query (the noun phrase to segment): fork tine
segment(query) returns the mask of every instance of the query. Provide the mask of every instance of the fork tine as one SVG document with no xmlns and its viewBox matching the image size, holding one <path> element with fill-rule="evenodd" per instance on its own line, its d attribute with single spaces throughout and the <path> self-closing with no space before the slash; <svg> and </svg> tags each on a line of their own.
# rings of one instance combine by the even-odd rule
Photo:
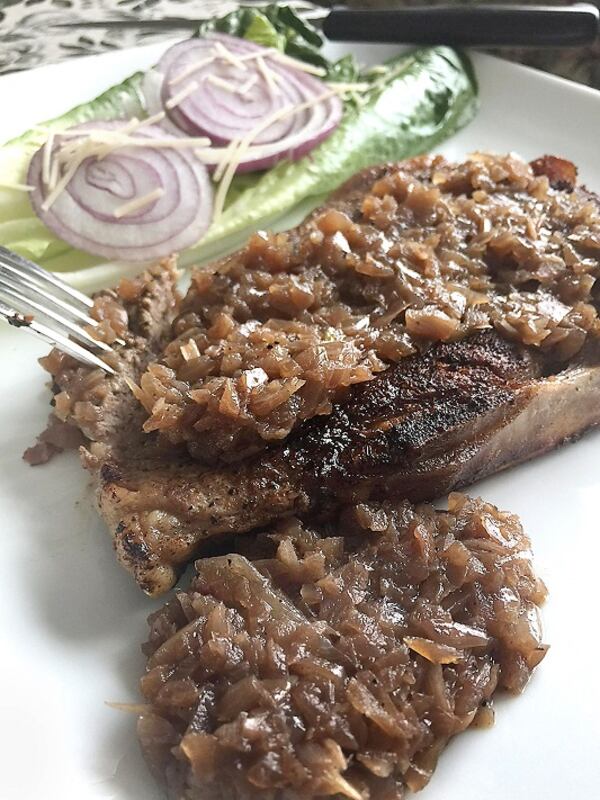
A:
<svg viewBox="0 0 600 800">
<path fill-rule="evenodd" d="M 4 279 L 0 276 L 0 294 L 17 302 L 22 312 L 26 314 L 32 309 L 47 317 L 57 323 L 61 328 L 65 328 L 67 332 L 92 347 L 107 352 L 112 352 L 112 348 L 104 342 L 96 339 L 84 329 L 50 308 L 42 305 L 31 299 L 16 289 Z"/>
<path fill-rule="evenodd" d="M 13 252 L 0 245 L 0 263 L 13 268 L 22 274 L 27 274 L 42 285 L 49 284 L 67 295 L 73 304 L 77 305 L 82 310 L 93 307 L 93 301 L 84 294 L 75 289 L 59 278 L 55 274 L 43 269 L 33 262 Z"/>
<path fill-rule="evenodd" d="M 92 318 L 86 313 L 68 302 L 59 298 L 44 288 L 34 280 L 26 273 L 13 266 L 0 261 L 0 276 L 3 276 L 8 283 L 12 285 L 19 284 L 30 292 L 35 293 L 45 301 L 45 304 L 54 305 L 61 309 L 65 313 L 71 317 L 93 327 L 97 326 L 98 322 Z"/>
<path fill-rule="evenodd" d="M 70 339 L 38 322 L 30 319 L 11 308 L 0 301 L 0 314 L 11 326 L 23 328 L 78 360 L 84 363 L 101 369 L 109 374 L 115 374 L 115 371 L 98 357 Z"/>
<path fill-rule="evenodd" d="M 61 299 L 43 287 L 42 281 L 39 282 L 29 274 L 8 263 L 0 258 L 0 277 L 4 276 L 8 285 L 21 284 L 29 291 L 36 293 L 45 300 L 44 307 L 49 303 L 57 306 L 62 312 L 92 327 L 98 326 L 99 322 L 86 313 L 88 306 L 83 309 L 72 304 L 71 300 L 67 301 Z M 54 275 L 42 269 L 37 268 L 48 277 L 54 279 Z M 116 338 L 115 343 L 121 345 L 125 344 L 122 338 Z M 88 302 L 90 307 L 93 306 L 93 301 L 81 294 Z M 52 280 L 48 281 L 50 287 L 56 285 Z M 0 246 L 0 250 L 6 249 Z M 58 278 L 58 284 L 62 283 Z"/>
</svg>

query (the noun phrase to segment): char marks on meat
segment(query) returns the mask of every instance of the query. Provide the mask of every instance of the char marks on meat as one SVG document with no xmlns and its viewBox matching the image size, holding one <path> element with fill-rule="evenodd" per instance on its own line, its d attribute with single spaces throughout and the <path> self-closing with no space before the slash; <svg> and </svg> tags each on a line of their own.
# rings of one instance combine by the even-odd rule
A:
<svg viewBox="0 0 600 800">
<path fill-rule="evenodd" d="M 54 380 L 55 413 L 65 424 L 79 428 L 90 442 L 82 458 L 96 480 L 99 508 L 112 534 L 118 557 L 146 592 L 157 595 L 171 587 L 204 540 L 216 534 L 248 531 L 283 516 L 333 513 L 339 503 L 401 497 L 416 501 L 436 497 L 552 448 L 600 422 L 600 366 L 595 281 L 600 268 L 600 213 L 597 198 L 573 184 L 574 166 L 548 155 L 529 166 L 514 157 L 477 156 L 462 164 L 449 164 L 439 157 L 425 157 L 362 172 L 302 226 L 282 238 L 255 237 L 241 253 L 194 274 L 191 290 L 182 302 L 175 296 L 173 267 L 154 271 L 99 298 L 96 305 L 110 339 L 118 328 L 129 344 L 114 357 L 118 375 L 110 379 L 53 353 L 45 362 Z M 365 273 L 362 266 L 381 244 L 380 234 L 399 249 L 392 276 Z M 281 399 L 257 417 L 251 406 L 267 389 Z M 303 308 L 297 282 L 305 278 L 314 289 L 317 306 Z M 340 224 L 351 247 L 344 257 L 334 258 Z M 308 353 L 317 354 L 318 367 L 307 377 Z M 296 306 L 284 306 L 284 283 Z M 379 200 L 387 219 L 374 213 Z M 276 328 L 283 338 L 269 342 Z M 304 382 L 287 395 L 294 381 Z"/>
<path fill-rule="evenodd" d="M 428 781 L 448 740 L 472 724 L 489 720 L 491 698 L 498 688 L 520 693 L 548 648 L 542 643 L 538 611 L 546 590 L 532 570 L 528 540 L 516 518 L 482 502 L 453 494 L 446 513 L 407 504 L 361 504 L 344 507 L 328 526 L 315 529 L 290 518 L 253 542 L 247 537 L 247 553 L 199 560 L 191 586 L 150 617 L 150 636 L 145 648 L 149 664 L 140 685 L 147 704 L 138 722 L 138 733 L 147 762 L 174 800 L 276 799 L 281 800 L 334 796 L 362 800 L 400 800 L 407 789 L 420 790 Z"/>
</svg>

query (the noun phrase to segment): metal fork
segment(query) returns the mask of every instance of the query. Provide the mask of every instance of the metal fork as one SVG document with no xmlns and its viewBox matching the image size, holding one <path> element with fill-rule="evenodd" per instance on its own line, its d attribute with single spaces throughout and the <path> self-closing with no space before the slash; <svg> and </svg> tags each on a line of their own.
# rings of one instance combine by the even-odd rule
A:
<svg viewBox="0 0 600 800">
<path fill-rule="evenodd" d="M 99 368 L 109 374 L 114 374 L 114 370 L 102 360 L 101 355 L 114 352 L 110 346 L 96 338 L 83 327 L 93 328 L 100 324 L 88 314 L 93 304 L 91 299 L 43 268 L 0 245 L 0 316 L 13 326 L 29 331 L 58 349 L 85 364 Z"/>
</svg>

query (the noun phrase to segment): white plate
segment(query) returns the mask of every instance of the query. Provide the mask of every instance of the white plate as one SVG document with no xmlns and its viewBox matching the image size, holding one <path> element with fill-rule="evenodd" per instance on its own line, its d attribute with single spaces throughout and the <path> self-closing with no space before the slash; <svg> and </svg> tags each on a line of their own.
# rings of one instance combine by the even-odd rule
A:
<svg viewBox="0 0 600 800">
<path fill-rule="evenodd" d="M 145 771 L 134 736 L 134 720 L 103 705 L 105 700 L 133 700 L 144 662 L 138 647 L 146 634 L 145 616 L 155 607 L 115 563 L 109 539 L 92 509 L 86 479 L 74 455 L 61 456 L 45 468 L 30 469 L 19 457 L 44 425 L 49 400 L 36 359 L 46 349 L 18 331 L 1 329 L 2 391 L 0 398 L 0 588 L 0 800 L 55 798 L 151 800 L 160 796 Z M 522 698 L 497 703 L 497 724 L 490 731 L 467 732 L 450 745 L 422 798 L 438 800 L 560 800 L 598 797 L 600 778 L 600 697 L 598 676 L 597 591 L 600 548 L 598 517 L 600 435 L 590 434 L 577 444 L 480 484 L 475 490 L 500 506 L 519 513 L 533 539 L 538 569 L 551 590 L 545 613 L 546 638 L 553 647 Z M 574 160 L 589 186 L 600 190 L 600 165 L 597 154 L 600 129 L 600 93 L 485 56 L 474 57 L 481 86 L 481 109 L 476 120 L 441 149 L 454 158 L 477 149 L 518 152 L 527 158 L 551 152 Z M 0 141 L 89 98 L 131 72 L 154 62 L 162 47 L 154 46 L 69 62 L 0 79 Z M 356 48 L 364 61 L 376 61 L 390 53 L 390 48 Z"/>
</svg>

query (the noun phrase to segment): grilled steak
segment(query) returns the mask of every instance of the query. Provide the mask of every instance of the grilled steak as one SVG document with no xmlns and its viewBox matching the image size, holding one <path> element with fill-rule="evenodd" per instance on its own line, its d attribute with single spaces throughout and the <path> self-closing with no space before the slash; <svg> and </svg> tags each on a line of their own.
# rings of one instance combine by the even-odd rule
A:
<svg viewBox="0 0 600 800">
<path fill-rule="evenodd" d="M 134 391 L 148 413 L 145 431 L 157 431 L 172 443 L 184 443 L 194 457 L 206 463 L 239 460 L 282 439 L 312 417 L 327 414 L 347 390 L 435 342 L 457 340 L 492 327 L 508 339 L 538 348 L 546 355 L 564 363 L 578 352 L 589 335 L 596 335 L 600 327 L 590 297 L 598 268 L 600 213 L 584 190 L 566 191 L 574 166 L 549 157 L 535 163 L 535 170 L 517 158 L 480 155 L 458 166 L 439 158 L 421 157 L 391 168 L 375 168 L 359 174 L 327 205 L 296 230 L 275 235 L 256 233 L 239 253 L 196 273 L 172 329 L 174 336 L 157 362 L 148 367 Z M 552 191 L 546 171 L 561 190 Z"/>
<path fill-rule="evenodd" d="M 84 455 L 84 462 L 97 478 L 99 508 L 113 535 L 118 556 L 148 594 L 160 594 L 176 581 L 179 568 L 193 557 L 203 539 L 218 533 L 247 531 L 283 515 L 335 507 L 342 500 L 395 497 L 419 500 L 434 497 L 549 450 L 600 421 L 600 367 L 579 365 L 547 377 L 540 376 L 540 366 L 514 345 L 509 345 L 494 334 L 483 334 L 464 341 L 435 347 L 424 357 L 412 357 L 362 387 L 325 418 L 316 418 L 281 446 L 234 467 L 207 470 L 188 458 L 151 461 L 114 458 L 102 449 Z"/>
<path fill-rule="evenodd" d="M 218 533 L 248 531 L 286 514 L 329 514 L 340 502 L 393 497 L 428 499 L 551 449 L 600 421 L 600 355 L 594 284 L 600 269 L 600 215 L 595 197 L 573 186 L 573 165 L 548 156 L 529 167 L 516 160 L 482 156 L 457 167 L 432 157 L 364 172 L 292 235 L 284 249 L 292 261 L 282 264 L 269 241 L 258 265 L 241 264 L 258 246 L 254 240 L 244 252 L 197 274 L 186 300 L 176 299 L 172 265 L 103 294 L 95 303 L 108 337 L 123 336 L 129 345 L 113 357 L 119 375 L 109 379 L 54 353 L 44 363 L 54 377 L 55 411 L 72 433 L 75 425 L 90 442 L 82 457 L 97 482 L 99 508 L 112 533 L 119 558 L 146 592 L 156 595 L 168 589 L 204 539 Z M 285 274 L 294 278 L 291 297 L 301 271 L 290 254 L 335 212 L 348 240 L 366 209 L 375 214 L 391 243 L 399 242 L 394 290 L 385 283 L 393 278 L 360 273 L 370 254 L 363 249 L 376 223 L 364 223 L 360 260 L 331 258 L 321 273 L 306 250 L 320 313 L 282 312 L 278 322 L 265 296 L 253 307 L 267 258 L 278 262 L 271 276 L 279 305 Z M 247 373 L 266 372 L 265 344 L 275 329 L 283 332 L 273 374 L 285 363 L 291 377 L 251 381 Z M 325 297 L 340 320 L 340 337 L 332 334 Z M 318 246 L 328 248 L 339 232 L 331 228 Z M 295 391 L 288 393 L 296 366 L 304 370 Z M 264 391 L 277 394 L 277 403 L 261 405 Z M 232 465 L 234 443 L 246 456 Z M 380 198 L 383 218 L 375 213 L 372 197 Z M 379 250 L 376 269 L 389 266 Z M 183 361 L 173 364 L 174 340 Z M 315 337 L 324 336 L 323 359 Z M 268 439 L 276 426 L 283 440 Z"/>
</svg>

